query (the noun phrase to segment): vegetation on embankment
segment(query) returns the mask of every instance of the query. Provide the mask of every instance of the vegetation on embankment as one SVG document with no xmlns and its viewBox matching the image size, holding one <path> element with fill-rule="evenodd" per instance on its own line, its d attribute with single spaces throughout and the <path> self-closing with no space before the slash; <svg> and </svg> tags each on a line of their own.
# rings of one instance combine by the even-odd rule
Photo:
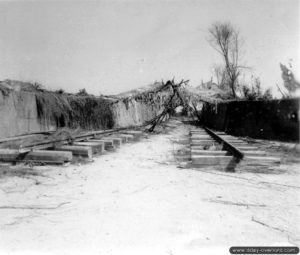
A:
<svg viewBox="0 0 300 255">
<path fill-rule="evenodd" d="M 36 92 L 36 98 L 38 118 L 42 121 L 48 121 L 55 122 L 57 127 L 62 127 L 67 126 L 71 128 L 75 128 L 79 127 L 83 129 L 99 129 L 103 128 L 108 129 L 114 127 L 114 119 L 110 100 L 104 98 L 92 96 L 82 96 L 66 94 L 61 94 L 53 92 Z"/>
<path fill-rule="evenodd" d="M 143 89 L 128 93 L 123 95 L 109 96 L 98 96 L 90 95 L 83 89 L 76 94 L 65 93 L 63 90 L 51 91 L 44 89 L 42 85 L 38 83 L 33 83 L 10 80 L 0 81 L 0 100 L 3 104 L 2 113 L 4 120 L 7 125 L 3 126 L 2 137 L 33 132 L 54 130 L 61 127 L 78 128 L 87 130 L 108 129 L 119 126 L 129 126 L 142 124 L 157 115 L 161 108 L 170 91 L 166 88 L 157 83 Z M 10 130 L 7 129 L 13 121 L 20 123 L 19 128 Z"/>
<path fill-rule="evenodd" d="M 108 129 L 114 127 L 114 119 L 112 107 L 113 100 L 103 97 L 98 97 L 84 93 L 72 94 L 66 93 L 61 90 L 55 92 L 44 89 L 42 85 L 35 83 L 24 82 L 9 80 L 0 82 L 0 90 L 4 98 L 9 98 L 12 93 L 17 93 L 13 97 L 17 104 L 18 100 L 22 100 L 21 94 L 30 93 L 35 98 L 36 104 L 37 119 L 44 126 L 52 125 L 58 128 L 63 127 L 87 129 Z M 17 106 L 16 112 L 24 111 L 34 111 L 34 109 L 20 109 Z"/>
</svg>

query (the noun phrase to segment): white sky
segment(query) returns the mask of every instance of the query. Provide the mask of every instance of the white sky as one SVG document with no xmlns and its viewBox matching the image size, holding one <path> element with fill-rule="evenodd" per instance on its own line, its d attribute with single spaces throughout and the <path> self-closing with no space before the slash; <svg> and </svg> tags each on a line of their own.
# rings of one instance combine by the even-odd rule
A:
<svg viewBox="0 0 300 255">
<path fill-rule="evenodd" d="M 112 94 L 143 86 L 161 79 L 167 80 L 174 76 L 178 80 L 182 78 L 190 79 L 192 85 L 200 85 L 202 78 L 205 82 L 210 79 L 213 64 L 221 61 L 219 55 L 209 45 L 207 41 L 209 26 L 216 21 L 229 21 L 239 29 L 245 41 L 244 47 L 245 53 L 243 58 L 245 63 L 253 68 L 252 72 L 260 77 L 264 87 L 274 87 L 273 92 L 277 91 L 275 83 L 282 84 L 279 62 L 286 63 L 292 57 L 295 70 L 300 70 L 299 34 L 299 0 L 233 0 L 163 1 L 132 1 L 48 1 L 26 1 L 0 2 L 0 79 L 16 79 L 26 81 L 37 81 L 52 89 L 62 88 L 71 93 L 85 87 L 89 93 L 100 94 Z"/>
</svg>

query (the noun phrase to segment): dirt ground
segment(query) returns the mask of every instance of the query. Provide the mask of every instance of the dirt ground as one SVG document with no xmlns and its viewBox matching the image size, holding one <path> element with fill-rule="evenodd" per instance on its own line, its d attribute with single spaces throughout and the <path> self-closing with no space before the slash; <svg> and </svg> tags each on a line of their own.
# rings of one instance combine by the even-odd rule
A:
<svg viewBox="0 0 300 255">
<path fill-rule="evenodd" d="M 229 254 L 228 250 L 230 246 L 261 245 L 300 245 L 299 224 L 300 191 L 298 154 L 291 150 L 292 145 L 254 140 L 270 152 L 280 156 L 283 162 L 279 167 L 262 171 L 242 171 L 230 173 L 215 170 L 210 168 L 202 169 L 187 167 L 188 133 L 191 125 L 172 119 L 154 134 L 146 134 L 138 142 L 126 144 L 116 151 L 94 158 L 94 162 L 73 164 L 66 166 L 17 166 L 9 170 L 6 166 L 0 166 L 0 254 L 196 254 L 210 253 Z"/>
</svg>

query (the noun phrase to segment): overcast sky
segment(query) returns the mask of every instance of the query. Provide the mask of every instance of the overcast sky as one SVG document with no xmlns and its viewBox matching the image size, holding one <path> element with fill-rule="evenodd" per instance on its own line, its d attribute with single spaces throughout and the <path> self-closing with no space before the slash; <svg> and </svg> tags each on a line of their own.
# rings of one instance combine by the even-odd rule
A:
<svg viewBox="0 0 300 255">
<path fill-rule="evenodd" d="M 299 55 L 299 0 L 245 0 L 151 1 L 110 1 L 26 1 L 0 2 L 0 79 L 15 79 L 27 81 L 37 81 L 52 89 L 62 88 L 71 93 L 85 87 L 89 93 L 100 94 L 111 94 L 121 92 L 146 85 L 157 80 L 174 78 L 179 79 L 184 78 L 189 79 L 194 86 L 210 79 L 212 71 L 212 65 L 221 61 L 220 56 L 209 45 L 207 41 L 209 26 L 216 21 L 229 21 L 240 30 L 245 42 L 243 59 L 245 63 L 253 68 L 252 72 L 260 77 L 264 87 L 274 87 L 273 92 L 276 92 L 275 83 L 282 84 L 279 62 L 286 63 L 293 58 L 294 70 L 300 70 Z"/>
</svg>

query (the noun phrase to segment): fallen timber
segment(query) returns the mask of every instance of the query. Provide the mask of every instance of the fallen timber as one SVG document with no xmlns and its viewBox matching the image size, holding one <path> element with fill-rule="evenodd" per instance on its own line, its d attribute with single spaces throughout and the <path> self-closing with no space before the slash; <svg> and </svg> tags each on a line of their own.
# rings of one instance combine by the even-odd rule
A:
<svg viewBox="0 0 300 255">
<path fill-rule="evenodd" d="M 258 149 L 258 147 L 250 145 L 246 142 L 236 137 L 230 136 L 225 133 L 217 133 L 206 127 L 202 128 L 196 129 L 190 131 L 190 148 L 192 164 L 193 167 L 201 168 L 206 167 L 212 167 L 216 169 L 221 169 L 227 171 L 234 171 L 238 169 L 257 168 L 268 168 L 268 167 L 280 164 L 280 158 L 268 156 L 266 152 Z"/>
</svg>

